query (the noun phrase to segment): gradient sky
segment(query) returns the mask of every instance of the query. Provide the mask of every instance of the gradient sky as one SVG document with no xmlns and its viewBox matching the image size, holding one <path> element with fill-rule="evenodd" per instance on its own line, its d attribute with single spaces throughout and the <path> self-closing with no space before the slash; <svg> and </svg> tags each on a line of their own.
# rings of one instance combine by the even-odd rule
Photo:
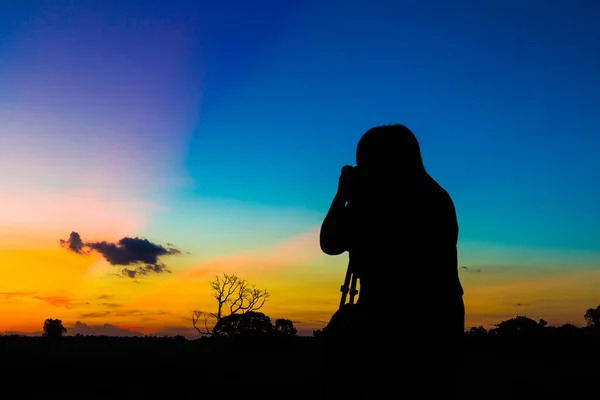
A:
<svg viewBox="0 0 600 400">
<path fill-rule="evenodd" d="M 45 318 L 61 318 L 71 333 L 177 333 L 191 335 L 190 310 L 213 310 L 208 281 L 218 273 L 236 274 L 271 292 L 272 298 L 262 311 L 274 318 L 290 318 L 304 335 L 323 326 L 337 307 L 348 255 L 329 257 L 319 251 L 318 230 L 335 190 L 341 165 L 353 163 L 356 140 L 372 125 L 404 122 L 419 137 L 427 170 L 453 195 L 460 225 L 459 262 L 467 310 L 466 325 L 488 327 L 517 315 L 546 319 L 550 325 L 584 324 L 585 309 L 600 305 L 600 187 L 600 131 L 600 2 L 594 1 L 294 1 L 61 1 L 0 0 L 0 331 L 39 332 Z M 82 257 L 58 245 L 74 230 L 86 241 L 116 242 L 125 236 L 142 237 L 159 244 L 172 243 L 183 252 L 163 259 L 172 272 L 149 274 L 136 280 L 116 275 L 120 270 L 96 252 Z"/>
</svg>

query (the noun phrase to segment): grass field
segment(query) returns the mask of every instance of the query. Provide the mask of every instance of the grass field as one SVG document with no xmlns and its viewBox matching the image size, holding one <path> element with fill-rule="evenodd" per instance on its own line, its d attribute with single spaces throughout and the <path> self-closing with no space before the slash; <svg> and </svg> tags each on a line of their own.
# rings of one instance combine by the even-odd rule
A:
<svg viewBox="0 0 600 400">
<path fill-rule="evenodd" d="M 82 337 L 67 337 L 51 347 L 43 338 L 0 337 L 0 355 L 2 359 L 2 380 L 4 390 L 24 398 L 43 396 L 65 399 L 135 399 L 139 398 L 198 399 L 208 396 L 219 399 L 260 398 L 316 399 L 324 374 L 337 372 L 324 371 L 322 353 L 318 341 L 313 338 L 296 338 L 292 340 L 269 342 L 216 342 L 209 340 L 188 341 L 184 339 Z M 458 399 L 556 399 L 598 398 L 600 389 L 596 383 L 600 374 L 600 347 L 598 337 L 575 342 L 539 340 L 469 343 L 465 346 L 464 359 L 457 381 Z M 405 393 L 398 386 L 398 398 L 414 399 L 417 394 Z M 348 375 L 348 381 L 352 384 L 351 366 L 340 366 L 339 370 Z M 395 364 L 398 376 L 402 375 L 402 365 Z M 437 384 L 423 381 L 424 385 Z"/>
</svg>

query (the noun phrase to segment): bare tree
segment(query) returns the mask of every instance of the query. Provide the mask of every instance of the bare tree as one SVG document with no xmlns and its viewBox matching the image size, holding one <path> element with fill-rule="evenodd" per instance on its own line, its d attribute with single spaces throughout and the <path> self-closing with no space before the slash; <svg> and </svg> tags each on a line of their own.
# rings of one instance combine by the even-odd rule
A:
<svg viewBox="0 0 600 400">
<path fill-rule="evenodd" d="M 212 335 L 212 330 L 208 328 L 208 321 L 214 319 L 216 324 L 223 318 L 235 314 L 244 314 L 248 312 L 254 312 L 262 308 L 270 296 L 266 289 L 258 289 L 254 285 L 250 285 L 247 281 L 239 278 L 235 275 L 228 275 L 223 272 L 222 276 L 217 276 L 214 280 L 209 282 L 211 289 L 212 295 L 217 302 L 217 310 L 213 313 L 208 313 L 203 311 L 197 310 L 192 311 L 192 326 L 202 335 Z M 204 329 L 200 327 L 200 320 L 203 320 Z"/>
</svg>

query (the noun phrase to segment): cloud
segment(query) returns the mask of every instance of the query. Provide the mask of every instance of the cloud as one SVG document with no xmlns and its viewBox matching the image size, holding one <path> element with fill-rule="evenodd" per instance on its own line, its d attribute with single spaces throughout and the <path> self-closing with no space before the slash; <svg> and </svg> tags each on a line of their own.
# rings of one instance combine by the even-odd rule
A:
<svg viewBox="0 0 600 400">
<path fill-rule="evenodd" d="M 62 307 L 69 308 L 71 301 L 68 297 L 64 296 L 35 296 L 32 298 L 39 300 L 47 302 L 52 305 L 56 307 Z"/>
<path fill-rule="evenodd" d="M 152 273 L 161 273 L 165 272 L 170 273 L 171 271 L 167 269 L 164 264 L 148 264 L 143 266 L 139 266 L 134 269 L 128 268 L 124 268 L 120 271 L 122 275 L 133 279 L 138 277 Z"/>
<path fill-rule="evenodd" d="M 164 327 L 152 333 L 143 333 L 139 331 L 106 323 L 104 324 L 92 325 L 84 323 L 80 321 L 76 321 L 74 326 L 71 327 L 67 326 L 68 331 L 68 335 L 75 335 L 77 334 L 99 336 L 123 336 L 127 337 L 140 336 L 153 336 L 162 337 L 167 336 L 171 337 L 180 335 L 190 339 L 194 339 L 198 337 L 197 331 L 193 327 L 179 326 Z"/>
<path fill-rule="evenodd" d="M 116 316 L 140 316 L 159 315 L 164 315 L 168 313 L 164 311 L 148 311 L 138 310 L 132 309 L 134 310 L 120 310 L 116 312 Z"/>
<path fill-rule="evenodd" d="M 73 326 L 65 325 L 67 329 L 67 335 L 72 336 L 79 334 L 87 336 L 100 336 L 123 337 L 139 337 L 150 336 L 163 337 L 165 336 L 172 337 L 180 335 L 190 339 L 196 339 L 200 336 L 194 328 L 185 326 L 177 326 L 163 327 L 154 332 L 143 333 L 134 327 L 127 327 L 114 325 L 106 323 L 102 324 L 87 324 L 77 320 Z M 43 335 L 41 331 L 30 332 L 8 331 L 2 331 L 0 335 L 40 336 Z"/>
<path fill-rule="evenodd" d="M 513 305 L 516 307 L 526 307 L 530 305 L 530 303 L 527 303 L 519 302 Z"/>
<path fill-rule="evenodd" d="M 77 254 L 86 255 L 93 251 L 102 255 L 111 265 L 134 266 L 130 268 L 122 268 L 120 275 L 133 279 L 150 274 L 171 273 L 165 264 L 160 262 L 160 258 L 165 256 L 182 254 L 171 242 L 164 246 L 150 242 L 148 239 L 135 237 L 125 237 L 121 239 L 116 243 L 104 241 L 92 242 L 84 242 L 79 234 L 73 231 L 67 240 L 60 239 L 60 245 L 70 251 Z"/>
<path fill-rule="evenodd" d="M 134 316 L 138 317 L 149 316 L 159 316 L 169 314 L 164 311 L 146 311 L 134 309 L 124 310 L 118 309 L 113 311 L 107 310 L 95 312 L 82 313 L 80 318 L 102 318 L 110 316 L 125 317 L 129 317 Z M 103 303 L 102 306 L 113 309 L 121 307 L 121 305 L 117 304 L 107 303 Z"/>
<path fill-rule="evenodd" d="M 160 256 L 169 255 L 180 254 L 179 250 L 173 247 L 165 247 L 153 243 L 146 239 L 140 238 L 131 238 L 127 237 L 120 240 L 117 244 L 105 242 L 97 242 L 87 243 L 86 245 L 103 255 L 108 262 L 113 265 L 129 265 L 139 263 L 143 263 L 151 265 L 156 265 Z"/>
<path fill-rule="evenodd" d="M 481 269 L 480 268 L 474 269 L 472 269 L 466 266 L 461 266 L 460 268 L 465 270 L 466 271 L 473 272 L 477 272 L 477 273 L 481 272 Z"/>
<path fill-rule="evenodd" d="M 109 316 L 112 313 L 109 311 L 99 311 L 101 312 L 96 312 L 84 313 L 80 316 L 83 318 L 101 318 Z"/>
<path fill-rule="evenodd" d="M 55 295 L 48 295 L 38 294 L 35 292 L 0 292 L 0 298 L 4 298 L 4 301 L 10 301 L 17 298 L 30 298 L 46 302 L 56 307 L 63 307 L 69 309 L 80 307 L 84 307 L 92 304 L 88 301 L 75 300 L 67 296 Z"/>
<path fill-rule="evenodd" d="M 109 308 L 118 308 L 122 307 L 122 304 L 116 303 L 111 303 L 105 302 L 100 304 L 103 306 Z"/>
<path fill-rule="evenodd" d="M 138 331 L 134 331 L 124 328 L 119 327 L 111 324 L 106 323 L 102 325 L 89 325 L 79 321 L 76 321 L 73 327 L 67 327 L 67 333 L 70 335 L 82 334 L 83 335 L 106 336 L 125 336 L 129 337 L 138 336 L 145 336 L 144 334 Z"/>
<path fill-rule="evenodd" d="M 84 254 L 85 246 L 78 232 L 71 232 L 69 239 L 65 240 L 60 239 L 60 245 L 75 253 L 80 254 Z"/>
<path fill-rule="evenodd" d="M 0 297 L 4 297 L 4 298 L 5 301 L 9 301 L 13 299 L 13 298 L 20 297 L 29 296 L 33 293 L 25 292 L 0 292 Z"/>
<path fill-rule="evenodd" d="M 30 332 L 9 331 L 2 331 L 4 332 L 0 332 L 0 335 L 7 336 L 15 335 L 22 336 L 42 336 L 44 332 L 40 331 Z"/>
</svg>

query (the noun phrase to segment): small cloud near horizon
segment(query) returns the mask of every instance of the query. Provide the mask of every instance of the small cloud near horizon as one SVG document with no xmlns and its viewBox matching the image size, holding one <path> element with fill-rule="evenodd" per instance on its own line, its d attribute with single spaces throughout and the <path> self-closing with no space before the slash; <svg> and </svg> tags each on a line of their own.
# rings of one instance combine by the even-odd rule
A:
<svg viewBox="0 0 600 400">
<path fill-rule="evenodd" d="M 474 269 L 472 269 L 466 266 L 461 266 L 460 268 L 470 272 L 477 272 L 477 273 L 481 272 L 481 269 L 480 268 Z"/>
</svg>

